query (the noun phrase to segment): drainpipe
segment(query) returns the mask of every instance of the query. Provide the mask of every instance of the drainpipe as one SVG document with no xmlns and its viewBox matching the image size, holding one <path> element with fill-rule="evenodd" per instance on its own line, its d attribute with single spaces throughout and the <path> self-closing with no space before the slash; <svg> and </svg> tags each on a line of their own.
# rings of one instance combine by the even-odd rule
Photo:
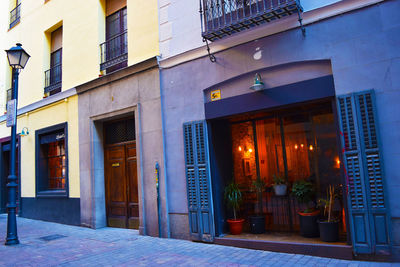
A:
<svg viewBox="0 0 400 267">
<path fill-rule="evenodd" d="M 165 199 L 166 220 L 167 226 L 167 238 L 171 238 L 170 224 L 169 215 L 169 206 L 168 189 L 167 168 L 167 163 L 166 144 L 165 123 L 163 103 L 162 81 L 162 74 L 161 76 L 162 69 L 159 67 L 160 97 L 161 114 L 162 130 L 163 155 L 163 169 L 164 177 Z M 159 62 L 161 57 L 157 56 L 157 60 L 158 66 L 160 66 Z"/>
<path fill-rule="evenodd" d="M 141 184 L 140 188 L 141 192 L 142 211 L 143 231 L 143 235 L 147 235 L 146 219 L 145 206 L 144 185 L 144 174 L 143 155 L 143 151 L 142 132 L 141 107 L 140 103 L 137 104 L 138 130 L 139 134 L 138 135 L 139 143 L 140 163 L 140 174 Z"/>
</svg>

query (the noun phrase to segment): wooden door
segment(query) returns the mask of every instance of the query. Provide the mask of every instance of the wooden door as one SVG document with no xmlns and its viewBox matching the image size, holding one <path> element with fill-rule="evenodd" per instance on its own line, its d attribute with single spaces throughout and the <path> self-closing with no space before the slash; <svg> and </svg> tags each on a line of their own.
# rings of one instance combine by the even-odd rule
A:
<svg viewBox="0 0 400 267">
<path fill-rule="evenodd" d="M 138 229 L 139 225 L 139 213 L 138 196 L 137 173 L 136 149 L 136 142 L 132 142 L 107 146 L 105 150 L 105 172 L 106 194 L 107 224 L 111 227 L 127 228 Z"/>
</svg>

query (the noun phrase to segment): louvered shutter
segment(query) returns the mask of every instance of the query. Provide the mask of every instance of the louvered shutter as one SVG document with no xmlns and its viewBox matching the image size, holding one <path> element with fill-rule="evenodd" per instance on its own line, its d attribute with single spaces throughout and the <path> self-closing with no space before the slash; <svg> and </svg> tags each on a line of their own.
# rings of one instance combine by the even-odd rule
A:
<svg viewBox="0 0 400 267">
<path fill-rule="evenodd" d="M 378 142 L 378 131 L 374 103 L 374 96 L 372 91 L 340 96 L 337 98 L 339 119 L 341 132 L 341 138 L 343 150 L 343 157 L 347 187 L 347 193 L 350 227 L 354 251 L 356 253 L 382 253 L 389 250 L 389 222 L 388 210 L 385 206 L 384 186 L 381 155 L 380 157 Z"/>
<path fill-rule="evenodd" d="M 199 122 L 190 122 L 183 125 L 185 160 L 185 168 L 187 183 L 187 190 L 189 217 L 190 232 L 192 240 L 208 242 L 212 242 L 214 237 L 214 228 L 211 195 L 211 187 L 209 166 L 208 143 L 206 124 L 204 120 Z"/>
<path fill-rule="evenodd" d="M 368 195 L 367 199 L 369 208 L 371 235 L 374 252 L 377 254 L 387 254 L 390 250 L 390 212 L 388 205 L 383 168 L 383 162 L 379 147 L 379 129 L 377 121 L 375 98 L 374 91 L 367 91 L 365 92 L 354 94 L 357 110 L 359 131 L 360 131 L 361 148 L 365 173 L 365 182 Z"/>
</svg>

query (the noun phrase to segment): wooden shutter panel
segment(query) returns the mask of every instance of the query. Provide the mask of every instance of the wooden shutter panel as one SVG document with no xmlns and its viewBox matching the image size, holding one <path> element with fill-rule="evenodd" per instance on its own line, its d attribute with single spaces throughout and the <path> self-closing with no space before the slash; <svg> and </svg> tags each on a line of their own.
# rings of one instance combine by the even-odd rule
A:
<svg viewBox="0 0 400 267">
<path fill-rule="evenodd" d="M 208 144 L 206 125 L 205 121 L 201 121 L 199 122 L 190 122 L 183 125 L 185 160 L 185 169 L 187 181 L 187 190 L 189 217 L 190 233 L 192 240 L 212 242 L 214 237 L 214 227 L 211 197 L 211 188 L 209 167 Z"/>
<path fill-rule="evenodd" d="M 383 162 L 379 147 L 379 127 L 377 121 L 375 98 L 373 90 L 354 94 L 357 110 L 360 133 L 361 147 L 365 172 L 365 181 L 368 194 L 368 204 L 370 216 L 370 227 L 372 231 L 371 235 L 375 254 L 388 254 L 390 251 L 390 212 L 388 205 L 384 175 L 383 168 Z"/>
<path fill-rule="evenodd" d="M 348 192 L 348 196 L 349 218 L 354 251 L 356 253 L 366 253 L 387 254 L 390 250 L 390 217 L 386 199 L 382 163 L 382 159 L 379 150 L 379 141 L 377 119 L 375 107 L 375 103 L 373 91 L 367 91 L 349 95 L 339 96 L 337 99 L 343 151 L 343 156 Z"/>
<path fill-rule="evenodd" d="M 360 145 L 358 135 L 358 127 L 356 122 L 355 105 L 352 95 L 347 95 L 338 97 L 338 104 L 342 146 L 343 148 L 343 163 L 344 161 L 347 189 L 348 209 L 349 215 L 350 227 L 354 251 L 357 253 L 371 253 L 372 249 L 371 238 L 369 226 L 369 219 L 364 178 L 364 171 L 362 163 Z"/>
</svg>

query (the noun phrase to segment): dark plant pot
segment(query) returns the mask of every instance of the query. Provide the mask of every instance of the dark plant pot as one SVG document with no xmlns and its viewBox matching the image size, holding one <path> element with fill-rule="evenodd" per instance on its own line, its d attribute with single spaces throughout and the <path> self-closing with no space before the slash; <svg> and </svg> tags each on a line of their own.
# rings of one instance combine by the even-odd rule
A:
<svg viewBox="0 0 400 267">
<path fill-rule="evenodd" d="M 318 221 L 319 217 L 319 210 L 316 211 L 311 213 L 303 213 L 299 212 L 300 222 L 300 232 L 301 236 L 309 238 L 316 237 L 320 236 L 319 235 Z"/>
<path fill-rule="evenodd" d="M 261 234 L 265 232 L 265 227 L 266 223 L 265 220 L 265 216 L 263 215 L 259 216 L 251 216 L 250 219 L 250 223 L 251 233 L 256 234 Z"/>
<path fill-rule="evenodd" d="M 238 235 L 242 233 L 243 227 L 244 219 L 238 219 L 236 220 L 232 219 L 228 219 L 227 221 L 229 226 L 230 232 L 230 233 L 234 235 Z"/>
<path fill-rule="evenodd" d="M 319 221 L 320 237 L 321 240 L 325 242 L 334 242 L 338 241 L 339 237 L 339 223 L 336 221 L 331 222 L 323 221 Z"/>
<path fill-rule="evenodd" d="M 287 185 L 285 184 L 282 184 L 278 185 L 274 185 L 274 189 L 275 195 L 279 196 L 283 196 L 286 195 L 287 189 Z"/>
</svg>

